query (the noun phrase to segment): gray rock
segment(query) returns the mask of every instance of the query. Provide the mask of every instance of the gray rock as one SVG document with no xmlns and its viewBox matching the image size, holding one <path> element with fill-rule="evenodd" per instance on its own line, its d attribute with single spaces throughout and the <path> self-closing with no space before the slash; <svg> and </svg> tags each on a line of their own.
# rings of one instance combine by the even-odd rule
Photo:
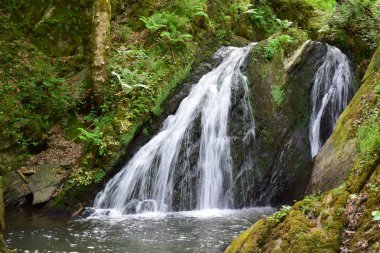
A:
<svg viewBox="0 0 380 253">
<path fill-rule="evenodd" d="M 28 185 L 30 189 L 33 194 L 33 205 L 46 202 L 50 199 L 52 195 L 59 186 L 62 178 L 58 175 L 59 165 L 58 166 L 47 164 L 49 165 L 44 165 L 37 169 L 35 174 L 30 178 Z"/>
</svg>

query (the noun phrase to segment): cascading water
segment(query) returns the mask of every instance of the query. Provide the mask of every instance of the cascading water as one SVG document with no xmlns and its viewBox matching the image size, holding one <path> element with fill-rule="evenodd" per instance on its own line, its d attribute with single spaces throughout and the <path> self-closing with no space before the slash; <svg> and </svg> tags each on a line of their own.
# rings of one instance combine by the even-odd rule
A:
<svg viewBox="0 0 380 253">
<path fill-rule="evenodd" d="M 196 209 L 200 210 L 233 207 L 234 197 L 234 184 L 233 161 L 230 148 L 230 138 L 228 134 L 228 124 L 231 106 L 231 102 L 234 98 L 234 91 L 242 87 L 245 93 L 242 100 L 244 105 L 243 115 L 245 136 L 244 141 L 254 138 L 254 123 L 249 102 L 247 81 L 241 69 L 252 45 L 243 48 L 225 47 L 218 51 L 217 55 L 223 58 L 222 62 L 210 72 L 202 77 L 198 83 L 192 89 L 189 95 L 183 100 L 175 114 L 166 119 L 160 132 L 138 151 L 122 170 L 109 181 L 104 190 L 96 196 L 94 204 L 95 211 L 94 215 L 106 214 L 110 212 L 123 213 L 137 213 L 149 211 L 158 212 L 172 211 L 174 201 L 177 211 Z M 191 161 L 190 153 L 194 153 L 194 148 L 197 152 L 197 162 Z M 197 130 L 199 136 L 195 138 Z"/>
<path fill-rule="evenodd" d="M 348 105 L 354 94 L 354 79 L 348 58 L 338 48 L 328 45 L 324 61 L 315 76 L 311 96 L 311 104 L 312 108 L 309 126 L 309 137 L 311 145 L 311 153 L 313 158 L 317 154 L 320 148 L 330 136 L 340 115 Z"/>
</svg>

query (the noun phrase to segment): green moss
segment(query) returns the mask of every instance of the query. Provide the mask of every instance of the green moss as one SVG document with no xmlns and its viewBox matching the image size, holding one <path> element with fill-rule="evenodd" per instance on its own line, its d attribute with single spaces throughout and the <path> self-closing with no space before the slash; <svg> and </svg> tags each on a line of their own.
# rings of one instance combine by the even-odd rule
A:
<svg viewBox="0 0 380 253">
<path fill-rule="evenodd" d="M 365 76 L 361 87 L 350 104 L 341 116 L 330 140 L 336 150 L 343 149 L 348 142 L 353 140 L 358 142 L 358 148 L 361 152 L 352 168 L 344 168 L 350 171 L 349 176 L 342 185 L 319 196 L 315 195 L 307 196 L 301 201 L 295 203 L 292 209 L 285 219 L 271 227 L 267 226 L 267 218 L 259 223 L 260 229 L 255 230 L 255 234 L 245 234 L 243 245 L 238 245 L 239 238 L 235 240 L 235 244 L 226 252 L 338 252 L 341 241 L 341 235 L 346 226 L 345 213 L 350 193 L 368 197 L 362 208 L 363 215 L 359 222 L 357 231 L 348 248 L 354 252 L 378 251 L 380 247 L 378 243 L 380 236 L 377 223 L 372 220 L 372 212 L 380 209 L 380 187 L 379 183 L 380 178 L 379 151 L 377 140 L 377 134 L 379 99 L 376 88 L 379 82 L 380 52 L 380 47 L 373 58 Z M 269 227 L 271 232 L 263 237 L 262 231 L 268 231 Z M 262 239 L 261 244 L 257 243 L 258 238 Z"/>
<path fill-rule="evenodd" d="M 358 132 L 358 144 L 360 153 L 364 156 L 371 156 L 378 155 L 375 153 L 378 153 L 380 149 L 380 112 L 379 108 L 375 108 L 376 112 L 374 112 L 371 118 L 366 120 L 368 121 L 364 124 L 359 127 Z"/>
<path fill-rule="evenodd" d="M 303 200 L 298 202 L 291 208 L 284 209 L 256 223 L 240 237 L 234 240 L 226 252 L 232 253 L 233 252 L 338 252 L 340 244 L 340 239 L 344 226 L 344 213 L 349 194 L 346 190 L 344 185 L 339 187 L 320 196 L 314 195 L 308 196 Z"/>
<path fill-rule="evenodd" d="M 272 88 L 272 92 L 271 90 L 272 95 L 272 99 L 273 99 L 277 107 L 279 107 L 282 103 L 284 99 L 285 96 L 284 91 L 282 87 L 278 85 L 273 85 Z"/>
<path fill-rule="evenodd" d="M 189 74 L 192 66 L 192 62 L 189 62 L 183 69 L 179 70 L 174 74 L 173 78 L 169 84 L 158 94 L 154 107 L 153 106 L 152 111 L 156 116 L 160 115 L 162 111 L 161 106 L 163 103 L 169 96 L 174 89 L 179 84 L 185 80 Z"/>
</svg>

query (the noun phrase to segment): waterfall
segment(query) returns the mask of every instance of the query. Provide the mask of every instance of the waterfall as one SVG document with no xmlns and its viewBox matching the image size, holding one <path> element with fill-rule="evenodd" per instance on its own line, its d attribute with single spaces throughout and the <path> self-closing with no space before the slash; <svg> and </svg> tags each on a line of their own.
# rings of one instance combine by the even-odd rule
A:
<svg viewBox="0 0 380 253">
<path fill-rule="evenodd" d="M 213 70 L 202 77 L 197 84 L 193 86 L 189 94 L 181 103 L 175 114 L 168 117 L 165 121 L 160 131 L 132 157 L 119 173 L 114 176 L 107 184 L 102 192 L 98 193 L 94 202 L 95 215 L 108 213 L 115 211 L 119 213 L 164 212 L 173 210 L 174 203 L 178 211 L 196 209 L 200 210 L 233 207 L 234 197 L 234 181 L 233 164 L 230 147 L 230 138 L 228 134 L 228 124 L 231 107 L 231 102 L 234 98 L 234 92 L 238 86 L 245 92 L 243 100 L 245 109 L 244 114 L 247 123 L 241 128 L 246 131 L 244 139 L 254 135 L 254 124 L 248 97 L 247 79 L 243 74 L 241 69 L 252 45 L 243 48 L 229 47 L 223 47 L 215 54 L 223 59 Z M 195 162 L 191 160 L 194 152 L 198 154 Z"/>
<path fill-rule="evenodd" d="M 311 145 L 311 153 L 313 158 L 317 154 L 320 148 L 332 133 L 338 118 L 347 106 L 354 94 L 354 79 L 347 56 L 341 52 L 338 48 L 328 45 L 327 46 L 327 51 L 323 63 L 320 67 L 315 75 L 311 96 L 311 116 L 309 126 L 309 137 Z"/>
</svg>

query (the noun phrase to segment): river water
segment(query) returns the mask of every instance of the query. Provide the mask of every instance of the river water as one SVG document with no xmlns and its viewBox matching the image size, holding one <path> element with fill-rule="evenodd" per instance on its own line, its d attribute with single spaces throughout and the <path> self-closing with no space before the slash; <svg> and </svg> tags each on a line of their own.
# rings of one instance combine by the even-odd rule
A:
<svg viewBox="0 0 380 253">
<path fill-rule="evenodd" d="M 257 220 L 275 211 L 271 208 L 251 208 L 239 210 L 209 210 L 172 213 L 148 213 L 136 215 L 112 216 L 98 218 L 76 219 L 59 216 L 48 216 L 44 213 L 25 211 L 17 211 L 13 210 L 6 213 L 6 221 L 7 227 L 4 237 L 8 247 L 20 249 L 20 252 L 100 252 L 161 253 L 204 252 L 209 253 L 223 252 L 231 240 L 249 227 Z"/>
</svg>

